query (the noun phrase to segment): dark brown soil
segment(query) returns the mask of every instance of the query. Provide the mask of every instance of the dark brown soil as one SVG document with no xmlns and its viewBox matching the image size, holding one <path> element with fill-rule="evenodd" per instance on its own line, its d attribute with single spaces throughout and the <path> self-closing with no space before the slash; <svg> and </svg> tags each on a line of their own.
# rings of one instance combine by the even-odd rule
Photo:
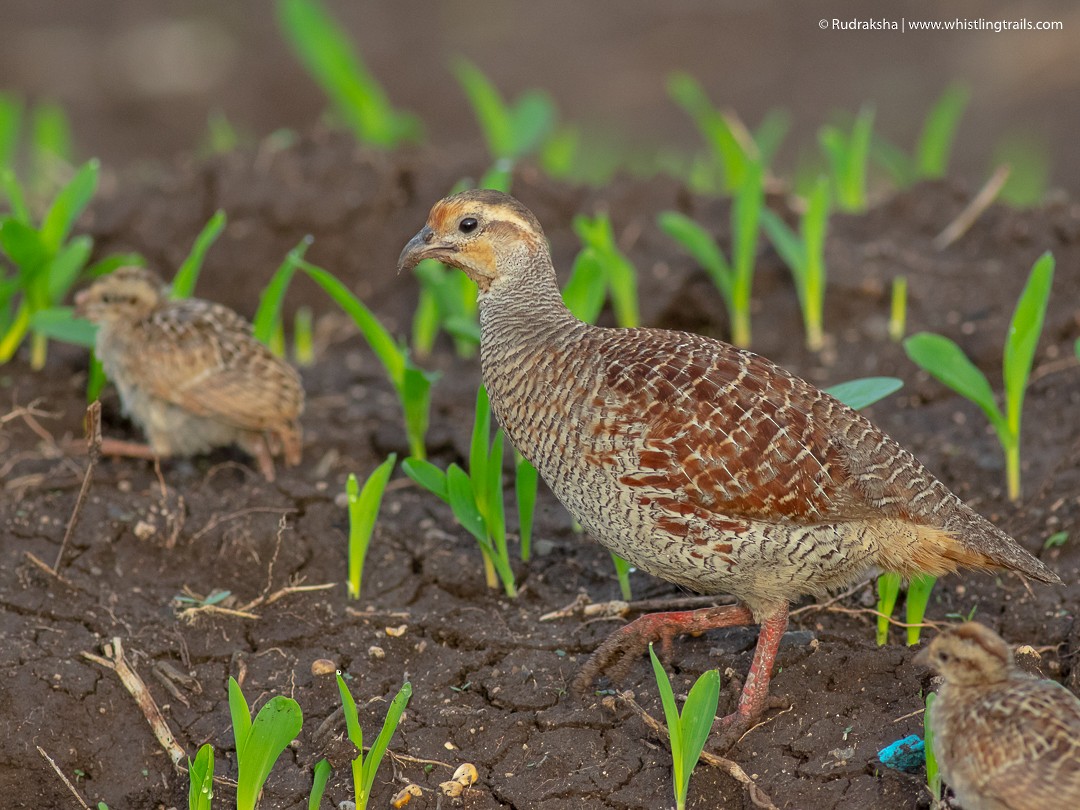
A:
<svg viewBox="0 0 1080 810">
<path fill-rule="evenodd" d="M 54 346 L 45 373 L 32 373 L 21 359 L 1 371 L 0 482 L 0 678 L 0 794 L 6 807 L 71 807 L 74 800 L 36 750 L 47 751 L 87 800 L 119 808 L 183 807 L 187 778 L 175 772 L 119 678 L 81 656 L 117 636 L 188 754 L 208 740 L 217 748 L 219 775 L 235 776 L 225 681 L 233 674 L 260 707 L 273 693 L 294 696 L 306 712 L 304 731 L 270 776 L 263 808 L 305 808 L 312 764 L 328 750 L 314 732 L 339 704 L 333 678 L 312 676 L 311 662 L 325 657 L 350 674 L 369 737 L 403 679 L 413 682 L 413 699 L 391 746 L 394 753 L 447 764 L 475 763 L 482 778 L 464 799 L 466 808 L 655 808 L 672 806 L 670 754 L 625 706 L 567 692 L 572 675 L 616 621 L 539 620 L 583 594 L 598 602 L 619 596 L 607 552 L 573 532 L 570 520 L 546 491 L 538 508 L 535 560 L 515 566 L 522 592 L 516 601 L 485 589 L 477 547 L 440 502 L 401 480 L 388 491 L 367 562 L 362 600 L 346 599 L 344 485 L 349 472 L 365 475 L 391 451 L 406 452 L 396 402 L 371 352 L 335 315 L 323 321 L 324 348 L 304 376 L 308 394 L 304 463 L 267 485 L 239 455 L 165 463 L 162 484 L 144 461 L 106 461 L 100 466 L 57 577 L 45 574 L 26 555 L 55 560 L 86 462 L 57 448 L 81 433 L 85 355 Z M 872 409 L 872 416 L 957 491 L 1060 573 L 1064 587 L 1028 586 L 1013 576 L 954 575 L 938 585 L 928 615 L 940 623 L 970 614 L 1041 653 L 1043 672 L 1078 688 L 1080 557 L 1080 366 L 1071 356 L 1080 331 L 1080 208 L 1063 202 L 1023 214 L 995 207 L 954 248 L 938 253 L 930 240 L 963 207 L 970 191 L 939 184 L 916 187 L 859 218 L 836 217 L 829 239 L 827 325 L 833 340 L 821 357 L 803 351 L 796 297 L 787 273 L 772 252 L 764 252 L 755 286 L 754 348 L 822 386 L 873 373 L 900 376 L 905 389 Z M 394 274 L 396 256 L 432 204 L 461 174 L 481 170 L 484 161 L 430 153 L 389 156 L 360 151 L 344 138 L 322 136 L 280 152 L 264 150 L 180 165 L 157 177 L 121 176 L 95 206 L 88 226 L 100 253 L 135 249 L 170 274 L 211 212 L 224 208 L 230 224 L 208 257 L 197 293 L 252 313 L 260 290 L 287 250 L 311 233 L 310 259 L 346 279 L 397 333 L 404 333 L 417 296 L 414 280 Z M 834 603 L 800 605 L 780 654 L 773 692 L 787 704 L 740 742 L 730 755 L 783 808 L 892 808 L 929 806 L 922 775 L 892 772 L 875 761 L 880 747 L 921 729 L 920 707 L 930 679 L 895 630 L 891 646 L 874 646 L 869 585 Z M 568 268 L 577 244 L 568 224 L 575 213 L 607 208 L 640 275 L 645 320 L 725 336 L 723 304 L 704 276 L 655 228 L 655 213 L 674 206 L 726 229 L 726 204 L 695 199 L 670 181 L 620 182 L 600 192 L 568 188 L 522 170 L 513 189 L 545 223 L 559 267 Z M 1054 251 L 1059 270 L 1027 400 L 1023 441 L 1025 496 L 1019 507 L 1006 503 L 1000 450 L 980 411 L 916 370 L 884 332 L 891 278 L 905 273 L 911 286 L 909 327 L 950 334 L 999 385 L 1001 344 L 1026 273 L 1043 250 Z M 428 447 L 438 463 L 462 460 L 479 369 L 441 346 L 429 365 L 440 370 Z M 672 664 L 677 692 L 710 666 L 745 675 L 755 635 L 751 628 L 680 641 Z M 244 618 L 207 612 L 183 619 L 173 597 L 228 589 L 238 607 L 289 584 L 332 585 L 331 589 L 290 593 Z M 434 789 L 451 771 L 403 759 L 383 765 L 372 807 L 383 807 L 406 780 L 429 790 L 409 807 L 439 807 Z M 752 807 L 746 789 L 715 768 L 700 766 L 691 782 L 691 807 Z M 624 684 L 656 718 L 663 713 L 644 658 Z M 683 596 L 665 582 L 633 574 L 635 598 Z M 173 695 L 152 673 L 166 663 L 196 679 Z M 110 436 L 136 437 L 107 395 L 104 428 Z M 289 300 L 333 310 L 317 289 L 298 281 Z M 347 769 L 336 770 L 328 794 L 335 804 L 351 796 Z M 1071 533 L 1063 547 L 1042 551 L 1044 539 L 1059 530 Z M 51 415 L 28 420 L 18 416 L 31 401 Z M 735 684 L 722 695 L 722 712 L 733 706 Z M 231 802 L 231 788 L 218 787 L 218 807 Z"/>
</svg>

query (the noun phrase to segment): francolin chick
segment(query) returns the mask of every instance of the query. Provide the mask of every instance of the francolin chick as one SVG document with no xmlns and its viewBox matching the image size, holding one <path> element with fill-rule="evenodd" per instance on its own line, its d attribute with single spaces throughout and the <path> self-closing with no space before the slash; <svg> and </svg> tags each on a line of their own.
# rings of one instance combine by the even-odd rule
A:
<svg viewBox="0 0 1080 810">
<path fill-rule="evenodd" d="M 301 431 L 299 419 L 305 401 L 298 373 L 253 337 L 251 324 L 226 306 L 198 299 L 170 300 L 163 283 L 154 273 L 138 267 L 124 267 L 100 278 L 76 296 L 76 314 L 98 324 L 95 350 L 109 378 L 115 383 L 125 412 L 145 431 L 150 447 L 112 440 L 103 445 L 103 453 L 157 457 L 196 455 L 221 446 L 238 445 L 256 459 L 265 478 L 274 480 L 273 456 L 283 452 L 286 464 L 298 464 L 301 454 Z"/>
<path fill-rule="evenodd" d="M 943 631 L 916 657 L 915 661 L 932 667 L 945 678 L 931 709 L 930 722 L 937 761 L 944 781 L 952 788 L 961 807 L 968 810 L 1074 810 L 1080 807 L 1080 699 L 1056 682 L 1029 675 L 1016 667 L 1011 650 L 995 632 L 973 621 Z"/>
<path fill-rule="evenodd" d="M 675 634 L 759 622 L 762 629 L 736 712 L 725 719 L 724 743 L 738 738 L 766 707 L 769 679 L 792 599 L 849 584 L 876 568 L 906 574 L 951 572 L 959 566 L 1012 569 L 1046 582 L 1060 582 L 1053 572 L 965 505 L 898 444 L 849 407 L 760 356 L 705 337 L 666 330 L 600 328 L 577 320 L 563 304 L 544 233 L 534 215 L 514 198 L 496 191 L 464 191 L 434 204 L 426 224 L 402 250 L 400 269 L 430 257 L 463 270 L 479 287 L 482 374 L 494 412 L 513 444 L 536 468 L 570 513 L 601 543 L 641 569 L 701 593 L 732 593 L 742 604 L 643 616 L 612 634 L 588 661 L 574 683 L 581 690 L 605 669 L 617 678 L 652 639 L 661 641 L 666 653 Z"/>
</svg>

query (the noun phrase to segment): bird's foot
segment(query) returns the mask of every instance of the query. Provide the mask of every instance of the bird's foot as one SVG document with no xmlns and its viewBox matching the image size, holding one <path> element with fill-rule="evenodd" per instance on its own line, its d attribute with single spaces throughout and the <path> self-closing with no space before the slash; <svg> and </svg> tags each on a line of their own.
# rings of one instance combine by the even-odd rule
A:
<svg viewBox="0 0 1080 810">
<path fill-rule="evenodd" d="M 613 680 L 621 680 L 637 657 L 644 653 L 650 643 L 659 642 L 661 659 L 670 660 L 673 637 L 685 633 L 696 634 L 716 628 L 752 624 L 756 621 L 748 607 L 741 605 L 727 605 L 696 610 L 647 614 L 613 632 L 597 649 L 580 670 L 573 682 L 573 689 L 583 694 L 599 676 L 605 673 Z"/>
</svg>

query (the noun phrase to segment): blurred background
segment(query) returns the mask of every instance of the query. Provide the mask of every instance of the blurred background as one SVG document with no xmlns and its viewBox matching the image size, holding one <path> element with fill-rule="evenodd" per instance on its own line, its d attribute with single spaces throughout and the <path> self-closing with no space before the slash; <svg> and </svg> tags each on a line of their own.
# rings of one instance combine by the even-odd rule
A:
<svg viewBox="0 0 1080 810">
<path fill-rule="evenodd" d="M 986 179 L 993 161 L 1011 149 L 1045 175 L 1050 186 L 1080 192 L 1080 161 L 1073 160 L 1080 114 L 1080 5 L 1073 0 L 906 2 L 791 2 L 787 0 L 623 0 L 601 4 L 562 0 L 392 0 L 326 0 L 327 8 L 348 33 L 395 105 L 419 115 L 431 142 L 442 149 L 479 142 L 478 126 L 449 65 L 456 56 L 468 57 L 508 97 L 536 87 L 550 92 L 563 121 L 572 121 L 590 136 L 636 150 L 695 147 L 701 140 L 692 122 L 668 97 L 666 77 L 677 69 L 694 75 L 719 107 L 733 109 L 751 127 L 776 107 L 789 112 L 792 126 L 777 165 L 793 167 L 801 150 L 816 149 L 815 132 L 839 110 L 853 113 L 869 102 L 876 108 L 875 132 L 906 149 L 914 143 L 928 108 L 950 83 L 959 79 L 972 93 L 959 130 L 950 172 L 976 183 Z M 329 104 L 281 36 L 272 0 L 83 0 L 0 0 L 0 88 L 30 101 L 55 100 L 69 116 L 76 159 L 97 155 L 114 168 L 205 148 L 211 120 L 246 139 L 261 138 L 280 128 L 311 129 Z M 832 19 L 913 19 L 1021 19 L 1061 22 L 1060 31 L 832 31 Z"/>
</svg>

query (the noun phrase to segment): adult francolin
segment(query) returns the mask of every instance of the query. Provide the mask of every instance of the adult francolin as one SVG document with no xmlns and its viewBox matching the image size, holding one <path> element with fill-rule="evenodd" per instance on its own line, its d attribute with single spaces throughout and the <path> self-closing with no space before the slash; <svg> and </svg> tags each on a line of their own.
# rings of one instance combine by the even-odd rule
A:
<svg viewBox="0 0 1080 810">
<path fill-rule="evenodd" d="M 1015 665 L 1011 650 L 995 632 L 974 621 L 942 631 L 914 660 L 935 668 L 945 679 L 929 712 L 935 753 L 944 781 L 952 788 L 963 810 L 1073 810 L 1080 807 L 1080 699 L 1057 683 L 1025 673 Z"/>
<path fill-rule="evenodd" d="M 792 599 L 845 585 L 875 568 L 904 574 L 953 572 L 958 566 L 1011 569 L 1049 583 L 1060 579 L 1001 531 L 967 507 L 911 455 L 857 412 L 764 358 L 706 337 L 666 330 L 599 328 L 577 320 L 563 304 L 545 236 L 535 216 L 512 196 L 481 189 L 461 193 L 436 202 L 425 225 L 404 248 L 398 266 L 405 269 L 428 257 L 461 269 L 478 284 L 482 373 L 493 411 L 513 444 L 536 468 L 570 513 L 601 543 L 641 569 L 700 593 L 732 593 L 741 604 L 643 616 L 612 634 L 583 667 L 574 684 L 581 689 L 605 669 L 617 676 L 652 639 L 669 648 L 675 634 L 759 622 L 762 629 L 736 712 L 725 718 L 726 742 L 737 737 L 766 706 L 769 679 Z"/>
<path fill-rule="evenodd" d="M 301 434 L 299 419 L 305 401 L 298 373 L 253 337 L 251 324 L 226 306 L 198 299 L 171 300 L 161 279 L 152 272 L 138 267 L 125 267 L 102 277 L 76 296 L 76 314 L 98 324 L 95 351 L 111 381 L 116 385 L 124 411 L 145 431 L 150 447 L 108 439 L 101 448 L 108 454 L 159 457 L 196 455 L 220 446 L 236 444 L 255 457 L 265 478 L 274 479 L 273 455 L 283 453 L 287 465 L 300 462 Z"/>
</svg>

